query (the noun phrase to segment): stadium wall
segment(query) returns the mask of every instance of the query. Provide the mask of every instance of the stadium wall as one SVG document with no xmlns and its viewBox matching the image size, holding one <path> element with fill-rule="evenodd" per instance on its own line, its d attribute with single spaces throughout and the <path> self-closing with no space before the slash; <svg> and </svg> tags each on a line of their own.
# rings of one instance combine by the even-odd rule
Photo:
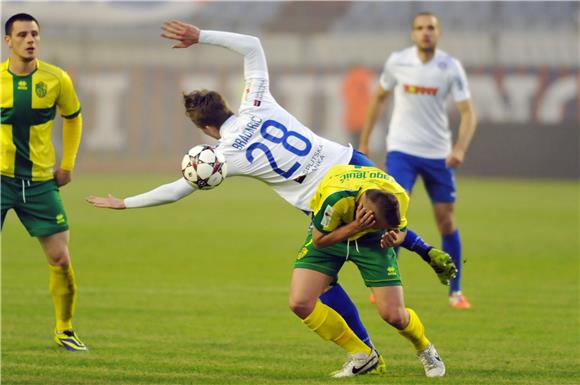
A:
<svg viewBox="0 0 580 385">
<path fill-rule="evenodd" d="M 212 141 L 189 122 L 185 115 L 181 97 L 182 92 L 201 88 L 214 89 L 224 93 L 232 108 L 237 109 L 243 85 L 241 69 L 228 67 L 187 70 L 142 66 L 130 69 L 94 68 L 73 69 L 72 74 L 82 101 L 86 128 L 79 160 L 80 170 L 175 170 L 182 153 L 193 145 Z M 579 142 L 578 113 L 578 68 L 512 68 L 490 67 L 486 68 L 468 68 L 468 75 L 480 124 L 462 173 L 476 175 L 556 178 L 578 178 L 578 148 Z M 332 70 L 312 68 L 294 69 L 272 68 L 271 73 L 272 93 L 280 104 L 320 134 L 345 143 L 348 139 L 342 120 L 344 105 L 340 91 L 344 68 Z M 375 160 L 382 163 L 385 147 L 384 139 L 387 129 L 387 117 L 378 123 L 372 138 L 372 148 Z M 451 126 L 457 127 L 457 114 L 450 102 Z M 372 68 L 377 75 L 381 68 Z"/>
</svg>

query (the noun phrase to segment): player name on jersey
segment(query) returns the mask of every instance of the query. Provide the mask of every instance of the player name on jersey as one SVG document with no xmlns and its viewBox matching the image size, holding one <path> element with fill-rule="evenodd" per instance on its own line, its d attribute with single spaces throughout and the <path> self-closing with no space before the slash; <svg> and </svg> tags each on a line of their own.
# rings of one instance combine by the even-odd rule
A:
<svg viewBox="0 0 580 385">
<path fill-rule="evenodd" d="M 250 122 L 246 124 L 244 129 L 242 133 L 236 138 L 234 140 L 231 147 L 241 150 L 247 145 L 252 137 L 256 131 L 260 126 L 263 120 L 257 116 L 251 114 L 250 118 Z"/>
</svg>

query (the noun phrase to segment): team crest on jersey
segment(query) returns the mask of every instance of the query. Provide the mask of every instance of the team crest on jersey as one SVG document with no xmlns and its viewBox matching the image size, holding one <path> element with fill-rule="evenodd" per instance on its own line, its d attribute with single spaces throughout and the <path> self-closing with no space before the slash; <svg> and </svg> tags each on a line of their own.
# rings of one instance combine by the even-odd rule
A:
<svg viewBox="0 0 580 385">
<path fill-rule="evenodd" d="M 46 83 L 42 82 L 37 83 L 35 87 L 35 92 L 36 94 L 39 98 L 43 98 L 47 93 L 47 87 Z"/>
<path fill-rule="evenodd" d="M 447 69 L 448 65 L 446 62 L 438 62 L 437 65 L 439 69 L 443 70 L 443 71 Z"/>
</svg>

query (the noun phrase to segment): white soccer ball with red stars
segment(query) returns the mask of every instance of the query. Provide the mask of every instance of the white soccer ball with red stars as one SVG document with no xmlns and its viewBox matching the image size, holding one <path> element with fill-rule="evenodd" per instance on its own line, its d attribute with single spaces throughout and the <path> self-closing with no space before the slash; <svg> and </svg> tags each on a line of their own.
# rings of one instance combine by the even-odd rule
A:
<svg viewBox="0 0 580 385">
<path fill-rule="evenodd" d="M 183 158 L 181 166 L 182 172 L 184 177 L 190 184 L 203 190 L 208 190 L 217 187 L 225 178 L 227 174 L 227 165 L 225 161 L 225 157 L 220 150 L 212 146 L 203 144 L 195 146 L 188 151 Z"/>
</svg>

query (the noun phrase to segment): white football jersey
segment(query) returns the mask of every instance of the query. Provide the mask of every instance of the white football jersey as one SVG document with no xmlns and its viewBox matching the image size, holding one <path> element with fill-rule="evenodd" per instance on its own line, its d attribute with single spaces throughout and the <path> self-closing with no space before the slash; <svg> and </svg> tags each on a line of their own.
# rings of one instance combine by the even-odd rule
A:
<svg viewBox="0 0 580 385">
<path fill-rule="evenodd" d="M 434 57 L 428 63 L 422 63 L 418 56 L 417 47 L 413 46 L 404 50 L 392 53 L 386 62 L 380 78 L 381 87 L 386 90 L 394 91 L 394 107 L 387 137 L 387 151 L 400 151 L 413 155 L 428 158 L 446 158 L 451 150 L 451 136 L 445 104 L 447 97 L 451 93 L 455 102 L 465 101 L 471 97 L 465 72 L 460 62 L 441 50 L 436 50 Z"/>
<path fill-rule="evenodd" d="M 245 61 L 244 66 L 245 88 L 238 114 L 230 117 L 220 128 L 221 138 L 217 146 L 225 155 L 228 168 L 228 176 L 249 176 L 265 182 L 290 204 L 302 210 L 309 211 L 309 203 L 319 183 L 331 167 L 337 164 L 347 164 L 352 156 L 352 147 L 342 145 L 318 136 L 277 103 L 270 93 L 267 66 L 264 52 L 258 39 L 250 36 L 214 31 L 202 31 L 200 42 L 224 46 L 244 55 Z"/>
</svg>

